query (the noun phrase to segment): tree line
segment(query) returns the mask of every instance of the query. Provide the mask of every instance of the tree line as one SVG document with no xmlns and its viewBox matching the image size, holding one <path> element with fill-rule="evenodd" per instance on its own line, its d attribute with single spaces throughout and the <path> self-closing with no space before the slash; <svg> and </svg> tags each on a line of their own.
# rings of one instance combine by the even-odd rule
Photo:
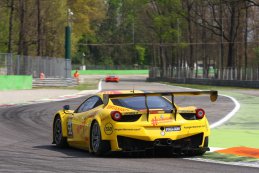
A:
<svg viewBox="0 0 259 173">
<path fill-rule="evenodd" d="M 73 19 L 73 43 L 75 44 L 80 37 L 85 33 L 89 33 L 94 32 L 95 28 L 90 28 L 97 22 L 103 18 L 105 12 L 104 7 L 105 5 L 103 0 L 50 0 L 0 0 L 0 52 L 9 53 L 13 53 L 21 55 L 43 56 L 56 57 L 64 57 L 64 50 L 65 28 L 68 24 L 68 9 L 70 9 L 74 12 Z"/>
<path fill-rule="evenodd" d="M 160 67 L 163 76 L 169 66 L 174 67 L 188 67 L 193 68 L 201 61 L 205 69 L 212 65 L 218 68 L 248 67 L 258 65 L 259 61 L 258 32 L 258 0 L 93 0 L 1 0 L 0 5 L 0 51 L 14 53 L 22 55 L 51 56 L 64 57 L 64 27 L 71 21 L 72 35 L 73 55 L 72 60 L 73 64 L 98 65 L 148 65 Z M 68 8 L 73 12 L 74 16 L 68 16 Z"/>
</svg>

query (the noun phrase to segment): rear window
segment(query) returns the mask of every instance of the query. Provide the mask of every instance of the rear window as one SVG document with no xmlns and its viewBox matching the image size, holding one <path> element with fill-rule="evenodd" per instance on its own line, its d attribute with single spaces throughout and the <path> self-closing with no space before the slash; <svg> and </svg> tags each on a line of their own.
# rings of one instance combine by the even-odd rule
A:
<svg viewBox="0 0 259 173">
<path fill-rule="evenodd" d="M 113 104 L 115 105 L 124 107 L 136 110 L 146 109 L 145 101 L 145 97 L 143 96 L 139 97 L 133 97 L 116 99 L 112 99 Z M 147 97 L 147 102 L 149 109 L 157 109 L 170 110 L 174 109 L 172 107 L 172 105 L 169 101 L 164 98 L 160 96 L 151 96 Z"/>
</svg>

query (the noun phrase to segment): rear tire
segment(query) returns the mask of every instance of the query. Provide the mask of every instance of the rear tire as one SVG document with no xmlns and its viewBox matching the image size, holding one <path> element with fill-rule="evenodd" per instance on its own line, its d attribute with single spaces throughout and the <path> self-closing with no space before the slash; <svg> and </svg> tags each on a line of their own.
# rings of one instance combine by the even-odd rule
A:
<svg viewBox="0 0 259 173">
<path fill-rule="evenodd" d="M 99 125 L 97 121 L 96 121 L 92 124 L 91 131 L 91 138 L 90 143 L 92 152 L 94 155 L 101 156 L 105 154 L 109 151 L 110 151 L 110 145 L 109 141 L 105 141 L 101 139 L 101 131 Z"/>
<path fill-rule="evenodd" d="M 54 142 L 56 145 L 56 146 L 61 147 L 66 147 L 67 145 L 67 138 L 65 137 L 63 137 L 62 129 L 62 125 L 60 116 L 57 116 L 57 117 L 54 122 L 53 132 L 53 136 Z"/>
</svg>

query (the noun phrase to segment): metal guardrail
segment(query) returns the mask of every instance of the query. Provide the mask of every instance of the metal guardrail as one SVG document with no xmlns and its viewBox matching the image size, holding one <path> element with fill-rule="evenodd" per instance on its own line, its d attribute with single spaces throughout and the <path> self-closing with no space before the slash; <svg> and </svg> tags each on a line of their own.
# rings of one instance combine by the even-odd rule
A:
<svg viewBox="0 0 259 173">
<path fill-rule="evenodd" d="M 38 78 L 34 78 L 33 81 L 32 87 L 61 87 L 74 86 L 78 85 L 78 80 L 74 78 L 69 78 L 71 79 L 65 78 L 46 78 L 42 79 Z"/>
</svg>

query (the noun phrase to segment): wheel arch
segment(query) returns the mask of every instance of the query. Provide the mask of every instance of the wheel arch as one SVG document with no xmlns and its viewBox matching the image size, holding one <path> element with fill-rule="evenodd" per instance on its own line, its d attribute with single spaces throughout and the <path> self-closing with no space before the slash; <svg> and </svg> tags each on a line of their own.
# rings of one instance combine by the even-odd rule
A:
<svg viewBox="0 0 259 173">
<path fill-rule="evenodd" d="M 62 135 L 63 137 L 67 137 L 67 118 L 68 118 L 67 114 L 66 114 L 62 112 L 57 112 L 59 113 L 56 113 L 53 120 L 52 129 L 52 136 L 53 142 L 51 143 L 55 144 L 54 137 L 54 126 L 55 122 L 58 117 L 61 119 L 62 131 Z"/>
<path fill-rule="evenodd" d="M 111 149 L 110 141 L 108 140 L 103 140 L 105 134 L 104 133 L 103 123 L 102 122 L 99 116 L 98 116 L 94 118 L 91 122 L 89 133 L 90 133 L 89 136 L 89 152 L 92 153 L 93 153 L 100 156 L 101 155 L 102 155 L 110 151 Z M 93 125 L 95 122 L 97 122 L 99 126 L 101 135 L 100 151 L 97 152 L 99 153 L 94 153 L 94 152 L 91 145 L 92 145 L 91 139 L 92 135 L 91 136 L 92 130 Z"/>
<path fill-rule="evenodd" d="M 91 142 L 91 137 L 92 127 L 95 122 L 97 122 L 100 128 L 101 136 L 102 140 L 104 137 L 103 131 L 101 118 L 99 116 L 95 116 L 94 120 L 93 118 L 90 124 L 89 135 L 89 144 L 88 149 L 89 147 L 89 152 L 92 152 L 92 148 L 91 144 L 90 140 Z"/>
<path fill-rule="evenodd" d="M 88 146 L 89 144 L 88 149 L 89 147 L 89 152 L 94 152 L 92 150 L 91 139 L 92 127 L 95 122 L 97 122 L 99 124 L 100 130 L 101 130 L 100 121 L 99 121 L 96 119 L 92 119 L 89 131 L 89 141 Z M 101 132 L 101 136 L 102 136 L 102 132 Z"/>
</svg>

